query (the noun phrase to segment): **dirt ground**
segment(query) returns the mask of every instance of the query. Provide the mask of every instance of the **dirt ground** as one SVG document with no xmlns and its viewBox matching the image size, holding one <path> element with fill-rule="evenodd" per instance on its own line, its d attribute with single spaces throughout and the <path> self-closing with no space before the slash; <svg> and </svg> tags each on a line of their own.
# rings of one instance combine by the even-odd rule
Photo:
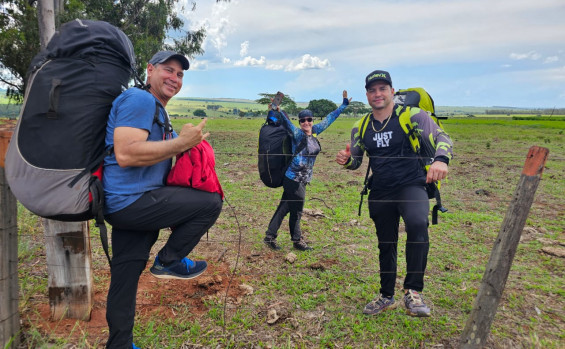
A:
<svg viewBox="0 0 565 349">
<path fill-rule="evenodd" d="M 204 303 L 205 301 L 216 297 L 226 301 L 226 290 L 227 292 L 227 304 L 241 303 L 242 298 L 249 292 L 238 277 L 231 278 L 227 263 L 210 263 L 205 273 L 193 280 L 164 280 L 153 277 L 148 270 L 152 263 L 148 263 L 147 268 L 142 274 L 138 285 L 137 306 L 136 310 L 139 318 L 148 318 L 152 315 L 158 314 L 162 317 L 169 313 L 171 317 L 175 316 L 174 306 L 181 304 L 190 308 L 193 315 L 197 317 L 203 315 L 208 310 Z M 51 320 L 49 302 L 38 302 L 35 312 L 27 313 L 24 326 L 28 327 L 32 326 L 44 333 L 53 337 L 68 338 L 70 342 L 81 343 L 105 343 L 108 336 L 108 329 L 106 319 L 106 298 L 108 286 L 108 282 L 95 283 L 92 313 L 90 321 L 83 321 L 72 319 Z M 102 279 L 109 280 L 109 269 L 107 270 L 98 270 L 97 273 L 105 274 Z"/>
</svg>

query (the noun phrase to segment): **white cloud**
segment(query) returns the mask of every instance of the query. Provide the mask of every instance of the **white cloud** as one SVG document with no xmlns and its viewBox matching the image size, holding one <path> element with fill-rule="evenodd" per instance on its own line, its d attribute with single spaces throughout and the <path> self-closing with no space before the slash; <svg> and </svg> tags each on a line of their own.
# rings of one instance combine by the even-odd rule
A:
<svg viewBox="0 0 565 349">
<path fill-rule="evenodd" d="M 245 66 L 260 66 L 265 65 L 266 61 L 265 57 L 261 55 L 260 59 L 257 59 L 250 56 L 248 56 L 239 61 L 234 62 L 234 66 L 242 67 Z"/>
<path fill-rule="evenodd" d="M 229 35 L 233 33 L 236 25 L 231 21 L 229 9 L 231 4 L 227 2 L 215 2 L 211 5 L 203 1 L 199 1 L 194 11 L 187 12 L 185 11 L 179 11 L 186 20 L 189 25 L 189 30 L 193 31 L 204 27 L 206 31 L 206 36 L 203 43 L 203 47 L 208 55 L 213 47 L 215 55 L 220 56 L 223 49 L 227 48 Z M 177 5 L 177 9 L 188 8 L 192 8 L 194 4 L 193 1 L 181 0 Z"/>
<path fill-rule="evenodd" d="M 229 20 L 226 18 L 222 18 L 214 25 L 209 26 L 207 30 L 207 40 L 209 40 L 217 51 L 221 52 L 222 49 L 227 46 L 227 33 L 229 26 Z"/>
<path fill-rule="evenodd" d="M 210 63 L 206 60 L 199 60 L 197 61 L 195 60 L 190 62 L 190 70 L 207 70 L 208 68 L 208 63 Z"/>
<path fill-rule="evenodd" d="M 241 43 L 240 56 L 243 57 L 247 55 L 248 53 L 249 45 L 249 41 L 244 41 L 246 42 Z"/>
<path fill-rule="evenodd" d="M 524 59 L 533 60 L 538 60 L 542 57 L 541 54 L 538 53 L 534 51 L 530 51 L 526 53 L 512 53 L 510 54 L 510 58 L 514 60 L 526 60 Z"/>
<path fill-rule="evenodd" d="M 287 65 L 285 69 L 287 71 L 294 71 L 312 69 L 324 69 L 330 67 L 330 63 L 328 59 L 322 59 L 318 57 L 312 56 L 310 54 L 306 54 L 301 57 L 300 62 L 296 63 L 292 62 Z"/>
<path fill-rule="evenodd" d="M 225 64 L 229 64 L 231 61 L 231 59 L 226 57 L 223 57 L 222 62 Z"/>
<path fill-rule="evenodd" d="M 265 68 L 268 70 L 283 70 L 285 68 L 284 65 L 278 64 L 274 64 L 270 63 L 272 64 L 267 64 Z"/>
<path fill-rule="evenodd" d="M 547 57 L 544 61 L 545 64 L 552 63 L 559 61 L 559 57 L 557 56 L 549 56 L 551 57 Z"/>
</svg>

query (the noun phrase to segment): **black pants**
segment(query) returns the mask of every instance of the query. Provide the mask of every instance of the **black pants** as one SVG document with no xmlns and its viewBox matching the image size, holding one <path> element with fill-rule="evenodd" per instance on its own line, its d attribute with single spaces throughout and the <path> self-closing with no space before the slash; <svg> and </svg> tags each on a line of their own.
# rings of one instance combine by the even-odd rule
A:
<svg viewBox="0 0 565 349">
<path fill-rule="evenodd" d="M 266 235 L 269 238 L 277 239 L 278 231 L 283 220 L 288 213 L 290 213 L 289 222 L 289 228 L 292 242 L 300 241 L 301 235 L 300 222 L 303 210 L 306 191 L 305 188 L 305 184 L 290 179 L 285 176 L 283 180 L 283 189 L 284 189 L 281 200 L 270 222 Z"/>
<path fill-rule="evenodd" d="M 369 209 L 370 215 L 375 224 L 378 241 L 381 285 L 380 292 L 383 296 L 389 297 L 394 295 L 394 289 L 396 280 L 398 231 L 400 216 L 404 220 L 407 235 L 406 252 L 407 273 L 404 282 L 404 289 L 411 289 L 421 292 L 424 287 L 424 274 L 426 267 L 429 248 L 428 225 L 429 202 L 425 186 L 410 186 L 387 192 L 371 190 L 369 197 Z"/>
<path fill-rule="evenodd" d="M 185 187 L 166 186 L 146 193 L 131 205 L 119 211 L 106 216 L 106 220 L 112 225 L 112 250 L 111 281 L 107 299 L 107 311 L 106 316 L 109 328 L 109 337 L 106 348 L 132 348 L 132 343 L 137 287 L 141 272 L 145 269 L 151 248 L 158 238 L 160 229 L 170 227 L 172 232 L 164 247 L 157 253 L 161 262 L 166 263 L 180 260 L 188 255 L 194 248 L 208 229 L 214 224 L 221 211 L 223 203 L 219 194 L 206 192 Z"/>
</svg>

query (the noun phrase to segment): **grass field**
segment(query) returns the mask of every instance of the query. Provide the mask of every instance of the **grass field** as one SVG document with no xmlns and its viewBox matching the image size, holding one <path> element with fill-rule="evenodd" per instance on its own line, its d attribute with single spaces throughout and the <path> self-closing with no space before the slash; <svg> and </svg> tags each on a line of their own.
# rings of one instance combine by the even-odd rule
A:
<svg viewBox="0 0 565 349">
<path fill-rule="evenodd" d="M 261 115 L 266 114 L 267 107 L 257 103 L 253 100 L 243 99 L 217 98 L 199 98 L 175 97 L 168 103 L 167 108 L 169 113 L 173 118 L 180 117 L 193 117 L 195 110 L 200 109 L 205 111 L 207 117 L 216 118 L 233 118 L 238 116 L 240 111 L 244 113 L 253 113 Z M 467 116 L 495 118 L 499 117 L 506 118 L 515 115 L 523 115 L 524 110 L 517 108 L 504 108 L 517 113 L 515 114 L 501 113 L 497 115 L 487 115 L 486 110 L 499 110 L 504 107 L 485 107 L 463 106 L 444 106 L 436 105 L 436 114 L 440 116 Z M 0 118 L 4 117 L 15 118 L 19 115 L 20 105 L 15 104 L 6 97 L 2 90 L 0 90 Z M 308 102 L 297 102 L 298 108 L 307 108 Z M 565 109 L 557 109 L 557 115 Z M 542 111 L 530 115 L 538 116 Z M 353 100 L 362 100 L 356 98 Z M 338 103 L 341 101 L 334 101 Z"/>
<path fill-rule="evenodd" d="M 450 166 L 449 178 L 442 187 L 442 198 L 449 211 L 440 216 L 440 224 L 430 227 L 430 249 L 424 296 L 432 311 L 432 317 L 422 319 L 407 317 L 401 308 L 375 317 L 364 316 L 361 312 L 365 304 L 377 295 L 379 287 L 377 238 L 365 204 L 361 217 L 356 216 L 365 170 L 349 171 L 340 168 L 334 161 L 335 155 L 348 141 L 353 118 L 340 118 L 319 137 L 323 149 L 315 162 L 313 183 L 308 187 L 302 226 L 306 238 L 314 247 L 313 252 L 305 253 L 292 250 L 286 220 L 278 231 L 282 252 L 269 251 L 261 241 L 283 190 L 267 188 L 260 182 L 257 171 L 257 136 L 262 119 L 210 118 L 205 126 L 216 153 L 216 169 L 227 198 L 221 216 L 193 253 L 209 262 L 210 268 L 202 278 L 184 282 L 156 280 L 144 272 L 138 293 L 138 314 L 134 331 L 135 344 L 143 348 L 456 348 L 476 296 L 487 261 L 519 179 L 528 150 L 533 145 L 548 147 L 550 153 L 488 340 L 486 348 L 565 348 L 565 260 L 549 252 L 565 250 L 565 121 L 519 121 L 485 118 L 451 118 L 444 123 L 455 144 L 455 156 Z M 48 320 L 47 270 L 41 224 L 37 217 L 19 207 L 19 253 L 20 311 L 24 333 L 22 348 L 101 348 L 108 336 L 104 321 L 105 295 L 109 279 L 108 267 L 95 228 L 91 228 L 96 290 L 92 322 Z M 399 298 L 405 270 L 404 247 L 405 235 L 402 230 L 399 246 L 397 292 Z M 177 130 L 187 120 L 195 123 L 201 120 L 176 118 L 173 122 Z M 168 233 L 163 231 L 152 255 L 163 245 Z M 293 264 L 284 259 L 291 251 L 298 256 Z"/>
</svg>

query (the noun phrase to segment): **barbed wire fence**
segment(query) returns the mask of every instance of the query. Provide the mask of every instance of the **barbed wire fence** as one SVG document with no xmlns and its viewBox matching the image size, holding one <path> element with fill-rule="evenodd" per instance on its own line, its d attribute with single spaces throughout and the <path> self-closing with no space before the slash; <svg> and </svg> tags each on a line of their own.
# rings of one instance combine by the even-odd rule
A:
<svg viewBox="0 0 565 349">
<path fill-rule="evenodd" d="M 283 275 L 288 278 L 311 277 L 313 273 L 323 278 L 323 272 L 343 276 L 361 283 L 374 283 L 375 277 L 379 272 L 377 262 L 362 267 L 356 266 L 355 271 L 335 270 L 330 267 L 306 267 L 306 271 L 295 268 L 292 264 L 284 264 L 275 270 L 267 271 L 259 267 L 249 266 L 241 267 L 242 251 L 259 251 L 257 259 L 261 258 L 266 247 L 262 246 L 262 235 L 270 217 L 261 217 L 259 226 L 251 226 L 256 221 L 246 222 L 241 218 L 252 216 L 249 207 L 259 207 L 272 206 L 272 213 L 278 203 L 280 195 L 280 191 L 270 191 L 270 198 L 261 197 L 258 192 L 234 195 L 226 191 L 226 204 L 217 224 L 210 231 L 211 238 L 207 235 L 202 238 L 200 245 L 213 246 L 212 250 L 219 250 L 223 247 L 224 251 L 217 261 L 231 259 L 227 284 L 222 300 L 223 315 L 222 336 L 226 337 L 226 325 L 229 321 L 229 314 L 239 311 L 253 311 L 264 314 L 271 305 L 258 306 L 247 303 L 238 304 L 228 307 L 230 289 L 235 287 L 236 277 L 255 280 Z M 355 222 L 344 220 L 333 220 L 342 198 L 336 197 L 318 197 L 324 193 L 318 192 L 312 194 L 308 192 L 305 201 L 311 206 L 317 201 L 322 207 L 322 216 L 314 219 L 331 221 L 331 225 L 355 232 L 355 240 L 348 243 L 340 239 L 319 239 L 309 236 L 314 245 L 323 245 L 324 255 L 337 255 L 348 249 L 356 250 L 360 246 L 369 246 L 373 248 L 372 254 L 377 255 L 376 245 L 377 241 L 372 222 L 366 217 L 358 217 L 354 208 L 349 215 Z M 24 251 L 30 251 L 34 258 L 27 254 L 20 256 L 20 261 L 9 261 L 20 264 L 22 269 L 37 268 L 34 274 L 42 279 L 46 277 L 48 268 L 57 268 L 59 265 L 48 265 L 42 261 L 44 254 L 44 237 L 40 226 L 30 226 L 25 222 L 20 222 L 18 236 L 20 245 Z M 448 183 L 444 196 L 447 203 L 451 199 L 464 207 L 474 204 L 483 204 L 495 208 L 498 212 L 491 215 L 500 221 L 501 214 L 511 201 L 512 188 L 498 189 L 496 194 L 486 195 L 477 192 L 475 197 L 451 197 L 450 190 L 458 190 Z M 480 245 L 488 250 L 497 236 L 491 232 L 478 239 L 438 241 L 438 237 L 430 233 L 430 255 L 437 246 L 454 243 L 458 248 L 465 249 L 469 246 Z M 554 220 L 560 216 L 559 211 L 544 210 L 543 206 L 550 205 L 558 210 L 565 207 L 561 201 L 537 195 L 531 209 L 537 217 L 536 221 Z M 104 262 L 101 245 L 96 233 L 92 232 L 91 240 L 94 259 L 93 274 L 108 272 L 109 268 Z M 27 309 L 49 301 L 46 294 L 38 294 L 33 290 L 23 288 L 20 302 L 25 301 Z M 457 272 L 461 274 L 476 274 L 482 272 L 473 266 L 478 258 L 458 259 Z M 324 313 L 328 316 L 345 313 L 351 314 L 359 314 L 359 305 L 340 304 L 336 310 L 326 306 Z M 543 272 L 535 270 L 511 270 L 511 276 L 518 279 L 527 276 L 539 277 L 548 275 L 551 271 Z M 191 310 L 191 306 L 183 303 L 167 304 L 143 301 L 137 305 Z M 518 165 L 519 170 L 525 156 L 508 156 L 493 156 L 489 159 Z M 257 153 L 215 152 L 218 157 L 256 158 Z M 553 270 L 550 275 L 555 277 L 555 287 L 563 284 L 565 271 Z M 467 228 L 466 223 L 449 217 L 449 212 L 445 218 L 463 230 Z M 346 189 L 358 194 L 362 183 L 356 183 Z M 508 186 L 517 180 L 520 172 L 510 173 Z M 473 178 L 465 179 L 460 182 L 467 182 L 477 178 L 488 181 L 488 176 L 475 174 Z M 161 246 L 166 240 L 168 234 L 161 234 L 155 246 Z M 565 159 L 559 156 L 551 156 L 551 161 L 562 163 Z M 331 155 L 322 156 L 316 162 L 331 161 Z M 260 185 L 257 174 L 255 179 L 245 184 Z M 467 156 L 457 161 L 472 161 L 472 156 Z M 389 243 L 408 243 L 401 238 Z M 97 303 L 94 307 L 105 307 L 104 303 Z M 336 153 L 338 149 L 330 149 L 329 154 Z M 220 166 L 219 175 L 221 181 L 223 171 Z M 347 207 L 356 207 L 358 200 Z M 4 280 L 14 275 L 2 275 Z M 249 171 L 245 164 L 241 166 L 245 171 Z M 323 173 L 315 173 L 314 180 Z M 399 275 L 403 274 L 399 265 Z M 552 193 L 557 196 L 564 193 Z M 286 230 L 283 224 L 281 231 Z M 557 168 L 564 167 L 560 163 Z M 29 259 L 30 263 L 21 259 Z M 238 169 L 230 168 L 231 172 Z M 363 179 L 357 175 L 357 180 Z M 364 170 L 357 171 L 364 174 Z"/>
</svg>

